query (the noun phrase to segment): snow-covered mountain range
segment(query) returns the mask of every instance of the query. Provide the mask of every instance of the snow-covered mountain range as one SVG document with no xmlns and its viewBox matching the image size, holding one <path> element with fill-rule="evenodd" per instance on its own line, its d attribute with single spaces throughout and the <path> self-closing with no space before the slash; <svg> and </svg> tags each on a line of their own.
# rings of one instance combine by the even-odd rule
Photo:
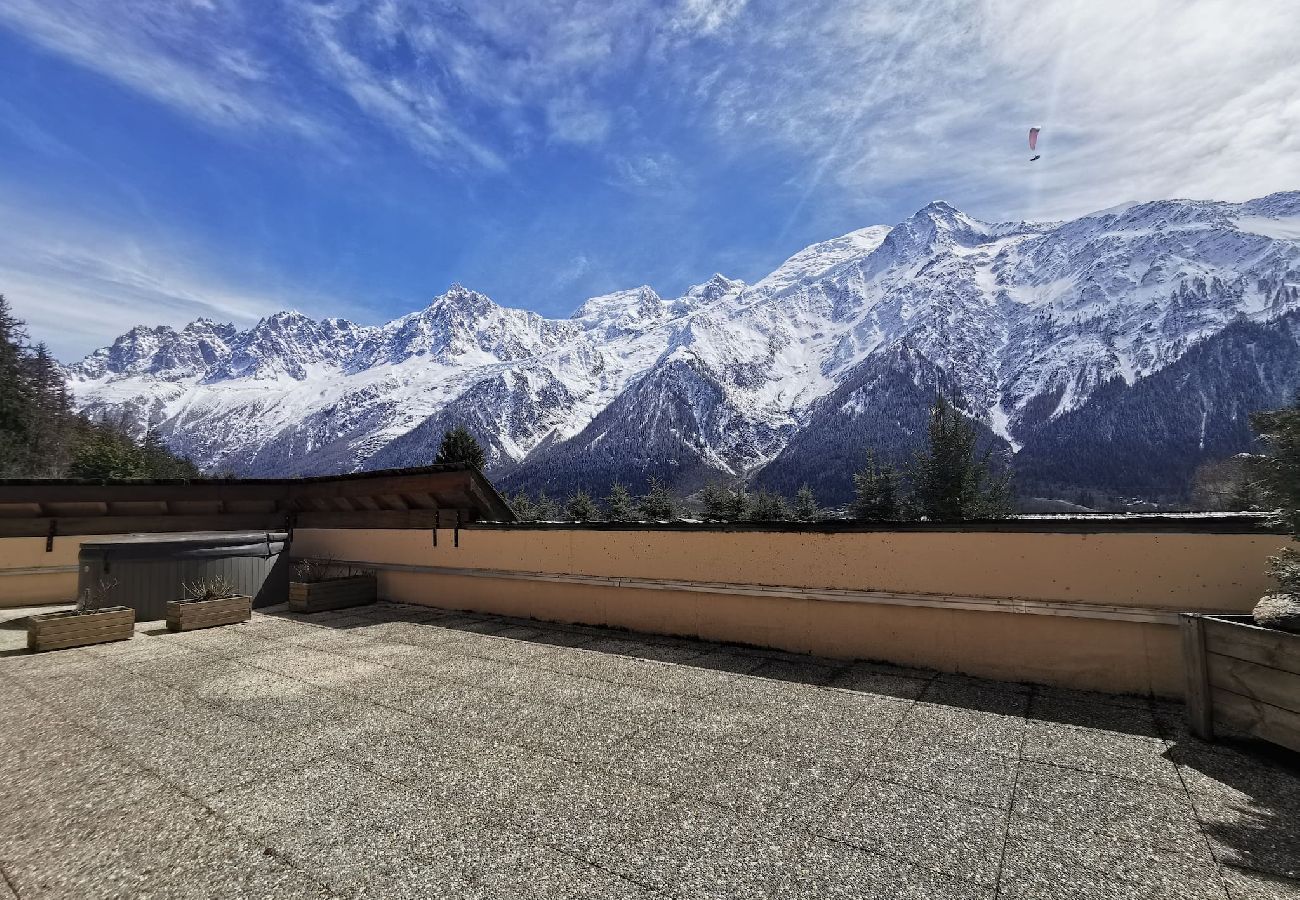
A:
<svg viewBox="0 0 1300 900">
<path fill-rule="evenodd" d="M 126 412 L 139 428 L 153 423 L 171 446 L 209 470 L 254 475 L 322 473 L 428 462 L 445 427 L 465 423 L 488 448 L 490 472 L 508 487 L 603 491 L 616 479 L 637 487 L 653 474 L 687 491 L 714 477 L 742 477 L 791 492 L 806 480 L 829 501 L 843 499 L 867 446 L 896 457 L 908 454 L 920 439 L 926 405 L 941 389 L 987 427 L 987 438 L 1013 451 L 1024 482 L 1053 491 L 1095 489 L 1130 495 L 1178 494 L 1196 465 L 1249 447 L 1248 412 L 1287 402 L 1300 387 L 1300 191 L 1239 203 L 1175 200 L 1128 204 L 1066 222 L 988 224 L 938 201 L 893 227 L 873 226 L 806 248 L 752 286 L 718 275 L 670 299 L 645 286 L 588 299 L 566 320 L 499 305 L 457 284 L 422 309 L 375 327 L 281 311 L 246 331 L 201 319 L 182 328 L 138 326 L 67 370 L 70 386 L 82 410 Z"/>
</svg>

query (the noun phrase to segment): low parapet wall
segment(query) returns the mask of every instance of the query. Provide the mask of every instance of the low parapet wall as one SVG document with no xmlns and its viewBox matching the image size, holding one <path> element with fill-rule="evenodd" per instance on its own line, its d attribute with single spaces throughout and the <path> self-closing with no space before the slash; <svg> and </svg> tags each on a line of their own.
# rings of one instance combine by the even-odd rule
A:
<svg viewBox="0 0 1300 900">
<path fill-rule="evenodd" d="M 985 527 L 917 527 L 901 530 L 513 527 L 477 526 L 435 538 L 430 531 L 302 529 L 296 533 L 292 552 L 299 557 L 332 557 L 377 569 L 381 596 L 403 602 L 746 643 L 845 658 L 872 659 L 990 677 L 1110 691 L 1179 696 L 1183 679 L 1176 616 L 1181 611 L 1246 612 L 1268 586 L 1263 563 L 1286 539 L 1247 522 L 1194 519 L 1159 523 L 1063 524 L 1024 522 Z"/>
<path fill-rule="evenodd" d="M 65 536 L 52 539 L 47 552 L 47 539 L 30 537 L 0 538 L 0 608 L 70 602 L 76 598 L 78 579 L 78 556 L 83 538 L 75 536 Z"/>
</svg>

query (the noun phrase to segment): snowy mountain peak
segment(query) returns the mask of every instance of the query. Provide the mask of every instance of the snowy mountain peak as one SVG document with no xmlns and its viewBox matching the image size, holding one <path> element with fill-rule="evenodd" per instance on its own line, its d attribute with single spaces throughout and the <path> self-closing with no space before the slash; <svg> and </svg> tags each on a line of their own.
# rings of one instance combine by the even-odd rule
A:
<svg viewBox="0 0 1300 900">
<path fill-rule="evenodd" d="M 938 390 L 963 398 L 963 407 L 987 425 L 987 437 L 1032 459 L 1062 434 L 1108 434 L 1121 447 L 1124 422 L 1148 422 L 1168 411 L 1178 421 L 1205 422 L 1183 461 L 1218 447 L 1239 453 L 1251 405 L 1300 387 L 1300 191 L 1239 203 L 1181 200 L 1125 204 L 1068 222 L 988 224 L 938 200 L 892 227 L 872 226 L 804 247 L 753 286 L 718 273 L 668 300 L 647 285 L 590 298 L 563 321 L 503 306 L 457 283 L 426 306 L 377 327 L 280 311 L 246 330 L 199 319 L 182 328 L 138 326 L 68 370 L 72 389 L 82 408 L 120 410 L 160 425 L 172 446 L 201 462 L 252 474 L 323 472 L 423 462 L 442 429 L 463 423 L 475 431 L 506 484 L 561 493 L 580 483 L 600 491 L 613 478 L 639 485 L 649 473 L 691 487 L 718 472 L 799 481 L 819 459 L 832 480 L 868 443 L 904 457 L 924 430 L 924 408 Z M 1158 385 L 1176 377 L 1197 391 Z"/>
<path fill-rule="evenodd" d="M 876 250 L 891 230 L 888 226 L 870 226 L 847 233 L 836 238 L 811 245 L 789 257 L 774 271 L 754 285 L 751 290 L 760 293 L 774 293 L 779 292 L 797 283 L 809 281 L 823 276 L 840 264 L 865 257 Z"/>
</svg>

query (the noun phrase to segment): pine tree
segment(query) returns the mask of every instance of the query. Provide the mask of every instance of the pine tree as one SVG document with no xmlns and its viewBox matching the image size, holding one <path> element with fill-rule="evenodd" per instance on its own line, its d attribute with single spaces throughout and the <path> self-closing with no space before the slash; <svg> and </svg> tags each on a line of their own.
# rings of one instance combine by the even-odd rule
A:
<svg viewBox="0 0 1300 900">
<path fill-rule="evenodd" d="M 538 520 L 536 505 L 525 490 L 520 490 L 515 497 L 508 501 L 509 505 L 519 521 L 529 522 Z"/>
<path fill-rule="evenodd" d="M 895 521 L 903 519 L 904 514 L 900 486 L 900 478 L 897 469 L 891 465 L 879 462 L 874 451 L 868 451 L 865 466 L 853 476 L 855 499 L 852 516 L 857 519 Z"/>
<path fill-rule="evenodd" d="M 8 302 L 0 294 L 0 476 L 27 474 L 34 402 L 34 397 L 27 370 L 26 334 L 22 322 L 13 316 Z"/>
<path fill-rule="evenodd" d="M 1259 478 L 1259 485 L 1270 503 L 1276 505 L 1275 521 L 1290 530 L 1294 541 L 1300 541 L 1300 394 L 1290 407 L 1252 414 L 1251 423 L 1268 452 L 1255 463 Z M 1277 580 L 1282 590 L 1300 595 L 1300 549 L 1290 545 L 1269 559 L 1268 574 Z"/>
<path fill-rule="evenodd" d="M 704 517 L 709 520 L 733 522 L 751 518 L 751 505 L 749 496 L 745 492 L 742 485 L 728 486 L 709 484 L 701 492 L 701 499 L 704 509 Z"/>
<path fill-rule="evenodd" d="M 557 503 L 546 495 L 544 491 L 539 491 L 535 504 L 535 515 L 537 521 L 552 521 L 560 519 L 561 515 L 559 507 Z"/>
<path fill-rule="evenodd" d="M 808 484 L 804 483 L 797 492 L 794 513 L 796 519 L 807 522 L 815 521 L 821 518 L 822 512 L 819 507 L 814 493 Z"/>
<path fill-rule="evenodd" d="M 476 438 L 463 426 L 457 426 L 443 434 L 437 455 L 434 460 L 435 464 L 466 463 L 481 471 L 485 463 L 485 453 Z"/>
<path fill-rule="evenodd" d="M 645 518 L 654 521 L 669 521 L 677 518 L 677 508 L 676 501 L 664 486 L 656 478 L 650 477 L 647 493 L 638 499 L 637 505 L 640 512 Z"/>
<path fill-rule="evenodd" d="M 149 478 L 161 479 L 184 480 L 199 477 L 200 473 L 198 469 L 188 458 L 177 456 L 167 448 L 156 428 L 150 425 L 141 447 L 142 465 Z"/>
<path fill-rule="evenodd" d="M 74 451 L 69 473 L 72 477 L 100 481 L 143 478 L 148 476 L 141 450 L 116 423 L 104 422 L 91 425 Z"/>
<path fill-rule="evenodd" d="M 702 508 L 702 517 L 706 520 L 715 520 L 720 521 L 725 520 L 727 505 L 727 490 L 719 485 L 711 483 L 704 486 L 700 492 L 700 501 Z"/>
<path fill-rule="evenodd" d="M 912 475 L 913 500 L 920 514 L 935 521 L 956 521 L 975 518 L 1005 518 L 1011 514 L 1013 506 L 1010 472 L 1005 466 L 994 467 L 991 451 L 977 453 L 978 433 L 975 425 L 942 397 L 938 397 L 930 412 L 927 449 L 918 454 Z"/>
<path fill-rule="evenodd" d="M 611 486 L 609 495 L 604 499 L 605 511 L 605 518 L 609 521 L 617 522 L 632 521 L 637 518 L 636 509 L 632 498 L 625 485 L 616 482 Z"/>
<path fill-rule="evenodd" d="M 599 519 L 599 510 L 596 504 L 585 490 L 580 489 L 573 494 L 566 505 L 566 511 L 570 519 L 579 522 L 595 521 Z"/>
<path fill-rule="evenodd" d="M 1266 449 L 1266 454 L 1254 462 L 1259 482 L 1270 504 L 1277 507 L 1276 521 L 1290 530 L 1295 540 L 1300 541 L 1300 394 L 1291 405 L 1280 409 L 1256 413 L 1251 416 L 1251 424 Z"/>
<path fill-rule="evenodd" d="M 748 513 L 748 518 L 758 521 L 782 521 L 791 519 L 794 515 L 786 498 L 777 493 L 760 490 L 754 498 Z"/>
</svg>

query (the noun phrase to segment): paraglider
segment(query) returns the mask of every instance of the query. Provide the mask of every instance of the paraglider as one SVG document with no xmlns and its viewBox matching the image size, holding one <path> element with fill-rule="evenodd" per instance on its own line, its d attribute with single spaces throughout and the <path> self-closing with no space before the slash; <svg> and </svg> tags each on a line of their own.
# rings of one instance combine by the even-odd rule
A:
<svg viewBox="0 0 1300 900">
<path fill-rule="evenodd" d="M 1035 152 L 1039 133 L 1041 130 L 1041 126 L 1034 126 L 1029 129 L 1029 149 Z M 1035 161 L 1041 158 L 1041 154 L 1036 154 L 1030 158 L 1030 162 Z"/>
</svg>

